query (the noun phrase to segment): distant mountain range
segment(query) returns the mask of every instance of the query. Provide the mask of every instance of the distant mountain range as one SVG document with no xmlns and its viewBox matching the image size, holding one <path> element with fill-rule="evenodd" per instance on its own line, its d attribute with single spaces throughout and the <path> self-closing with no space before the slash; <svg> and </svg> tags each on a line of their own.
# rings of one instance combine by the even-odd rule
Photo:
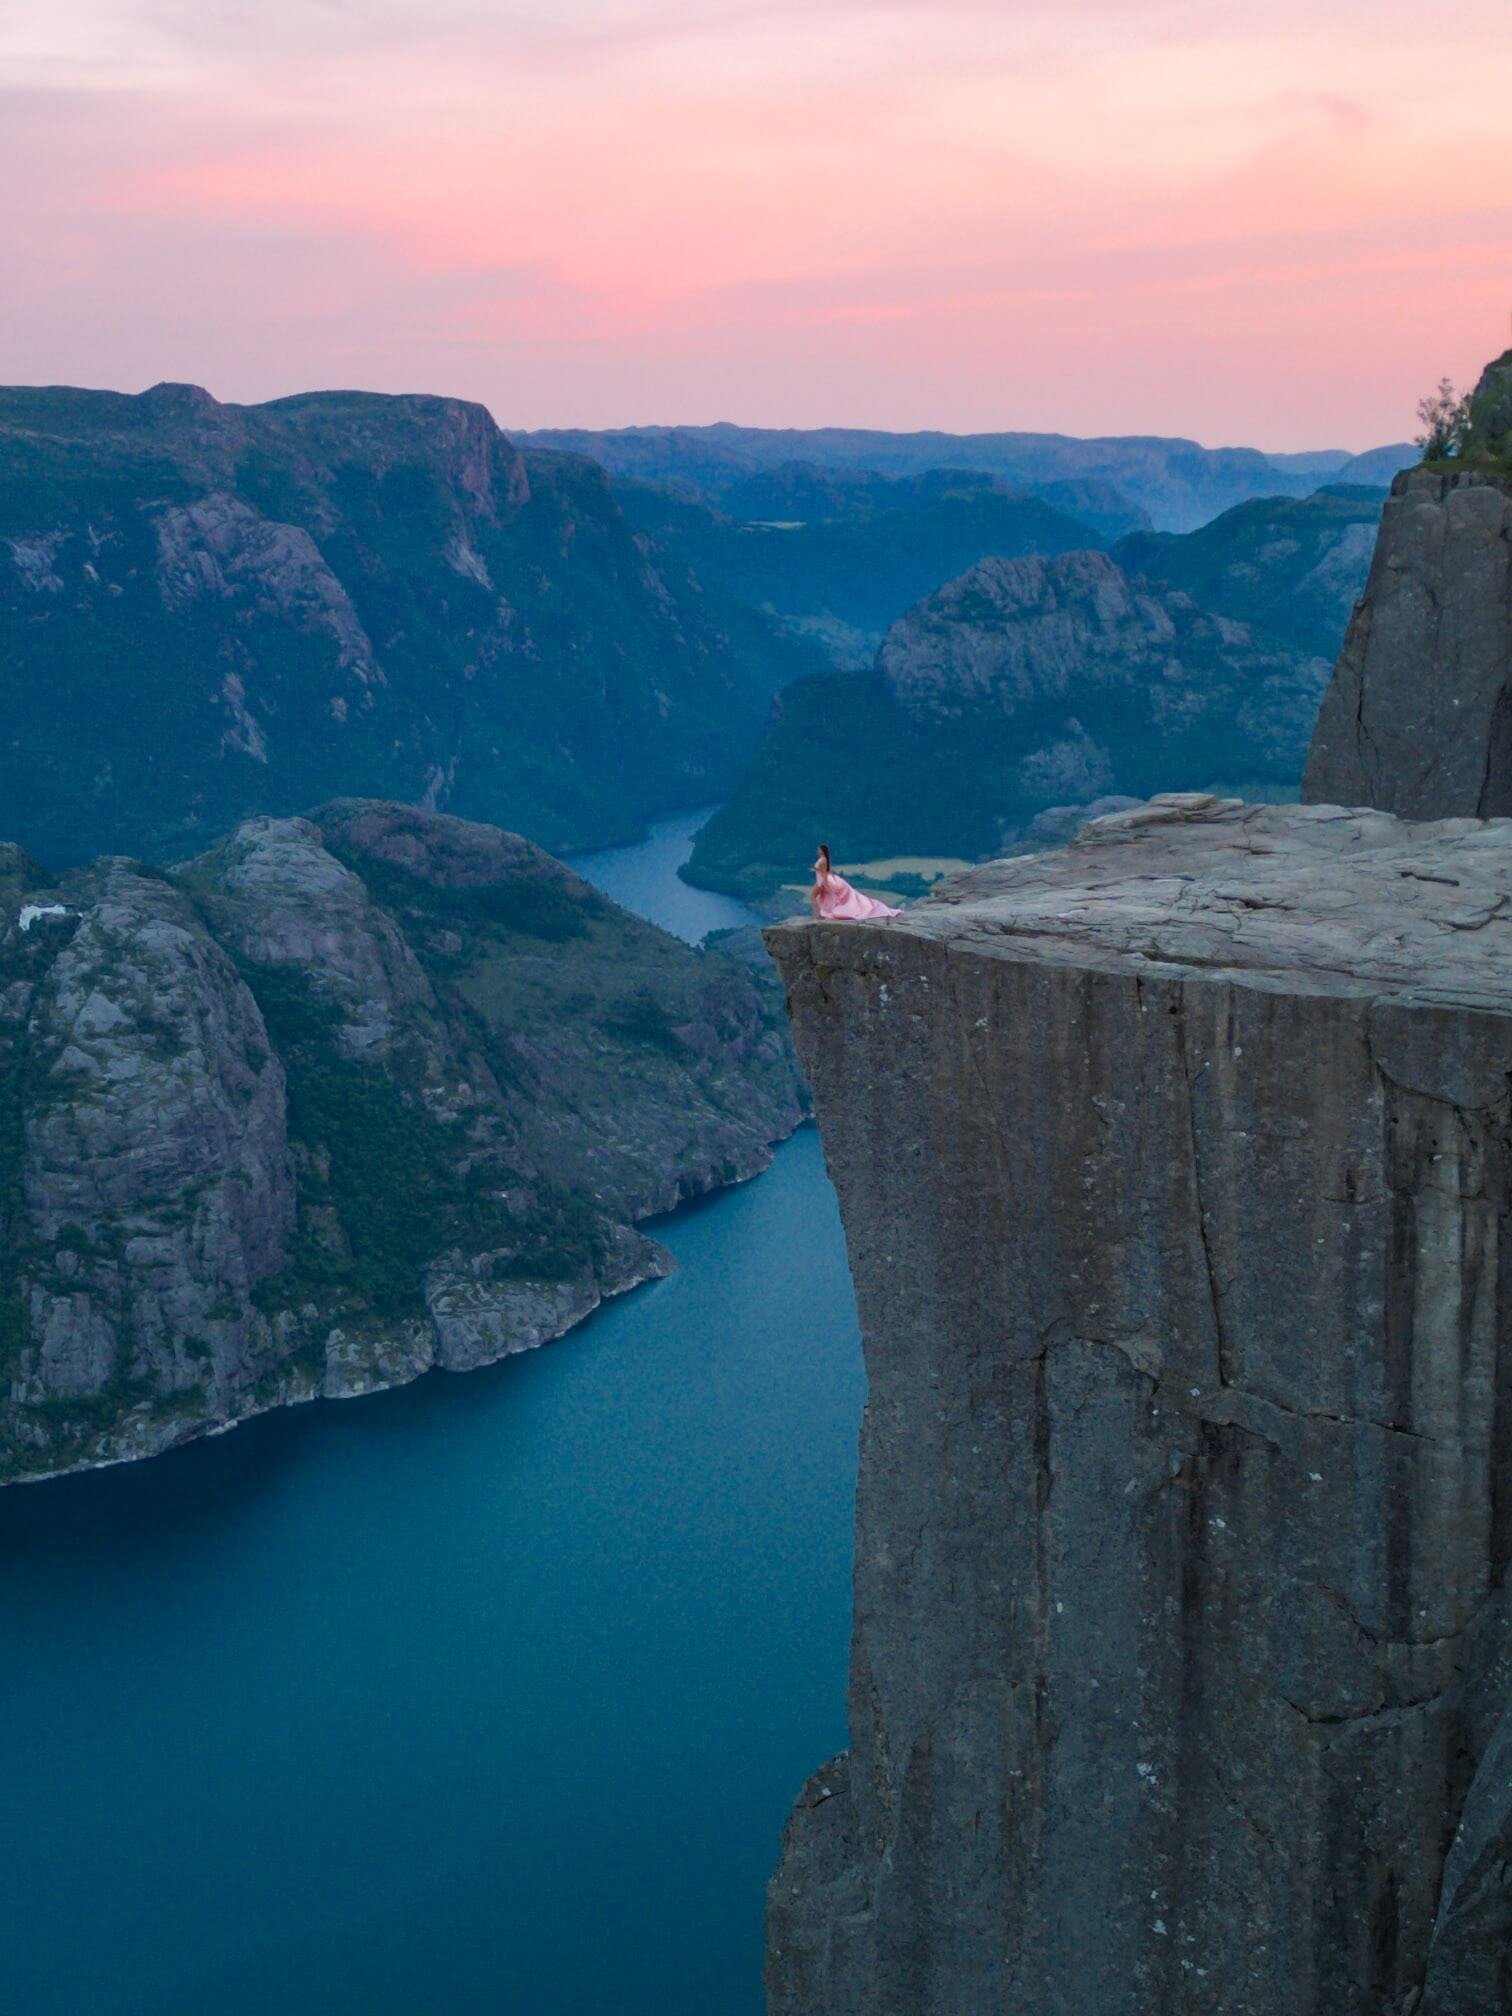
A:
<svg viewBox="0 0 1512 2016">
<path fill-rule="evenodd" d="M 633 838 L 649 815 L 719 795 L 733 780 L 778 687 L 818 660 L 756 611 L 695 581 L 683 561 L 628 525 L 599 466 L 581 458 L 514 447 L 481 407 L 439 398 L 317 393 L 251 408 L 223 405 L 195 386 L 163 385 L 137 397 L 62 388 L 0 390 L 0 834 L 61 865 L 104 851 L 162 857 L 193 848 L 250 813 L 286 813 L 337 792 L 383 795 L 501 821 L 559 849 Z"/>
<path fill-rule="evenodd" d="M 933 471 L 916 478 L 833 480 L 808 470 L 774 472 L 736 487 L 721 509 L 662 487 L 617 478 L 615 495 L 630 523 L 685 560 L 700 582 L 778 619 L 844 670 L 869 665 L 886 630 L 913 602 L 984 557 L 1054 554 L 1106 544 L 1107 531 L 1050 504 L 1042 497 L 977 474 Z M 1104 524 L 1141 522 L 1144 515 L 1111 508 L 1099 514 Z"/>
<path fill-rule="evenodd" d="M 0 835 L 60 867 L 106 852 L 166 861 L 203 847 L 247 816 L 285 814 L 338 794 L 383 797 L 501 823 L 558 852 L 630 838 L 658 813 L 734 794 L 761 740 L 775 694 L 829 670 L 867 674 L 891 625 L 981 562 L 1053 558 L 1122 543 L 1118 566 L 1268 632 L 1267 648 L 1307 654 L 1331 621 L 1330 569 L 1349 581 L 1367 532 L 1310 550 L 1328 511 L 1286 519 L 1289 494 L 1364 464 L 1337 451 L 1279 458 L 1170 440 L 676 428 L 505 438 L 483 407 L 443 398 L 322 392 L 241 408 L 192 386 L 163 384 L 140 396 L 51 388 L 0 390 Z M 727 876 L 710 838 L 698 857 L 705 872 Z M 796 721 L 812 694 L 798 686 L 781 718 Z M 1240 494 L 1252 518 L 1213 515 Z M 1203 531 L 1175 536 L 1156 527 L 1201 520 Z M 752 860 L 776 861 L 769 833 Z"/>
<path fill-rule="evenodd" d="M 1417 458 L 1410 444 L 1393 444 L 1355 457 L 1342 450 L 1270 457 L 1252 448 L 1206 448 L 1188 439 L 1138 436 L 1080 439 L 1057 434 L 999 433 L 958 435 L 939 432 L 897 433 L 850 429 L 778 430 L 718 424 L 704 427 L 640 427 L 612 430 L 537 430 L 513 438 L 589 456 L 618 476 L 663 485 L 734 513 L 754 476 L 797 464 L 828 471 L 862 471 L 902 478 L 939 470 L 968 470 L 1036 491 L 1061 508 L 1080 516 L 1073 493 L 1046 494 L 1050 485 L 1095 485 L 1103 497 L 1116 491 L 1125 510 L 1142 511 L 1159 530 L 1191 531 L 1233 505 L 1261 495 L 1304 495 L 1325 481 L 1387 485 L 1395 472 Z"/>
<path fill-rule="evenodd" d="M 921 600 L 889 629 L 870 671 L 802 679 L 779 696 L 767 734 L 739 788 L 698 837 L 688 879 L 758 901 L 803 878 L 816 841 L 828 840 L 841 864 L 979 857 L 1021 842 L 1038 816 L 1103 797 L 1223 784 L 1260 796 L 1295 794 L 1322 690 L 1368 568 L 1382 494 L 1372 488 L 1339 485 L 1306 498 L 1246 502 L 1194 534 L 1134 533 L 1108 551 L 1084 550 L 1050 557 L 986 558 Z M 877 871 L 870 880 L 906 892 L 914 885 L 908 868 Z"/>
</svg>

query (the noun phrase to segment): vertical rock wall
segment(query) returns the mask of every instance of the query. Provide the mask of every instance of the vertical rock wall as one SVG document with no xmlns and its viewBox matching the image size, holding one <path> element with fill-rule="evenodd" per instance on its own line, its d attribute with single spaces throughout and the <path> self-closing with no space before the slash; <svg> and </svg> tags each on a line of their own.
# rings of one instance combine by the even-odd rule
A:
<svg viewBox="0 0 1512 2016">
<path fill-rule="evenodd" d="M 1512 2007 L 1512 1738 L 1500 1587 L 1512 1538 L 1512 1353 L 1507 1334 L 1512 827 L 1407 829 L 1388 819 L 1177 801 L 1103 821 L 1070 851 L 976 870 L 895 926 L 789 925 L 771 932 L 845 1218 L 871 1383 L 862 1451 L 848 1753 L 811 1780 L 792 1819 L 769 1903 L 771 2016 L 1475 2016 Z"/>
<path fill-rule="evenodd" d="M 1365 597 L 1358 606 L 1317 720 L 1302 795 L 1307 802 L 1373 806 L 1415 819 L 1512 814 L 1512 479 L 1424 467 L 1398 476 L 1384 514 Z"/>
</svg>

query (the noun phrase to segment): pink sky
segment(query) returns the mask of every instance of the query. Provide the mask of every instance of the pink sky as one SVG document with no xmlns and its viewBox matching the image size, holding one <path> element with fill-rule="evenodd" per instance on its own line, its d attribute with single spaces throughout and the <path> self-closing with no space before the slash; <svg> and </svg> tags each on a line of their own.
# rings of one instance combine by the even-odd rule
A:
<svg viewBox="0 0 1512 2016">
<path fill-rule="evenodd" d="M 505 427 L 677 421 L 1170 433 L 1270 447 L 1365 446 L 1411 433 L 1416 399 L 1446 373 L 1462 381 L 1512 339 L 1511 7 L 1498 0 L 895 0 L 0 0 L 1 380 L 141 387 L 161 378 L 192 379 L 233 400 L 333 385 L 456 393 L 486 401 Z"/>
</svg>

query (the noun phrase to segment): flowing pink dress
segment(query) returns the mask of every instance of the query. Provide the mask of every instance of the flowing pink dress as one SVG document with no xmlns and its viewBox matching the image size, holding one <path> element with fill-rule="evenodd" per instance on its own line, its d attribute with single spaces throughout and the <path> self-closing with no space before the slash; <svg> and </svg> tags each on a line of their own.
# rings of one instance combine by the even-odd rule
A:
<svg viewBox="0 0 1512 2016">
<path fill-rule="evenodd" d="M 857 891 L 840 875 L 832 871 L 820 881 L 816 912 L 821 918 L 846 920 L 885 919 L 901 914 L 899 910 Z"/>
</svg>

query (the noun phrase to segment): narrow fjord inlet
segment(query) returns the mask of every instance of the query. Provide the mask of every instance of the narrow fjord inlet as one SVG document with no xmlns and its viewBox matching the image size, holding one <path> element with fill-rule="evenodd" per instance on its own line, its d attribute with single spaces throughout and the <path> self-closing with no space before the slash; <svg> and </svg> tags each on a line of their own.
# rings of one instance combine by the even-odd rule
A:
<svg viewBox="0 0 1512 2016">
<path fill-rule="evenodd" d="M 158 1459 L 0 1495 L 0 1868 L 0 2001 L 27 2016 L 306 2016 L 447 2011 L 450 2016 L 755 2016 L 761 2005 L 761 1895 L 791 1798 L 815 1762 L 842 1745 L 855 1446 L 862 1391 L 850 1278 L 817 1137 L 806 1130 L 780 1150 L 769 1174 L 656 1227 L 679 1272 L 610 1305 L 562 1341 L 462 1379 L 432 1377 L 351 1406 L 301 1407 Z M 688 935 L 740 920 L 738 906 L 675 881 L 696 820 L 674 820 L 639 847 L 577 864 L 622 902 Z"/>
</svg>

